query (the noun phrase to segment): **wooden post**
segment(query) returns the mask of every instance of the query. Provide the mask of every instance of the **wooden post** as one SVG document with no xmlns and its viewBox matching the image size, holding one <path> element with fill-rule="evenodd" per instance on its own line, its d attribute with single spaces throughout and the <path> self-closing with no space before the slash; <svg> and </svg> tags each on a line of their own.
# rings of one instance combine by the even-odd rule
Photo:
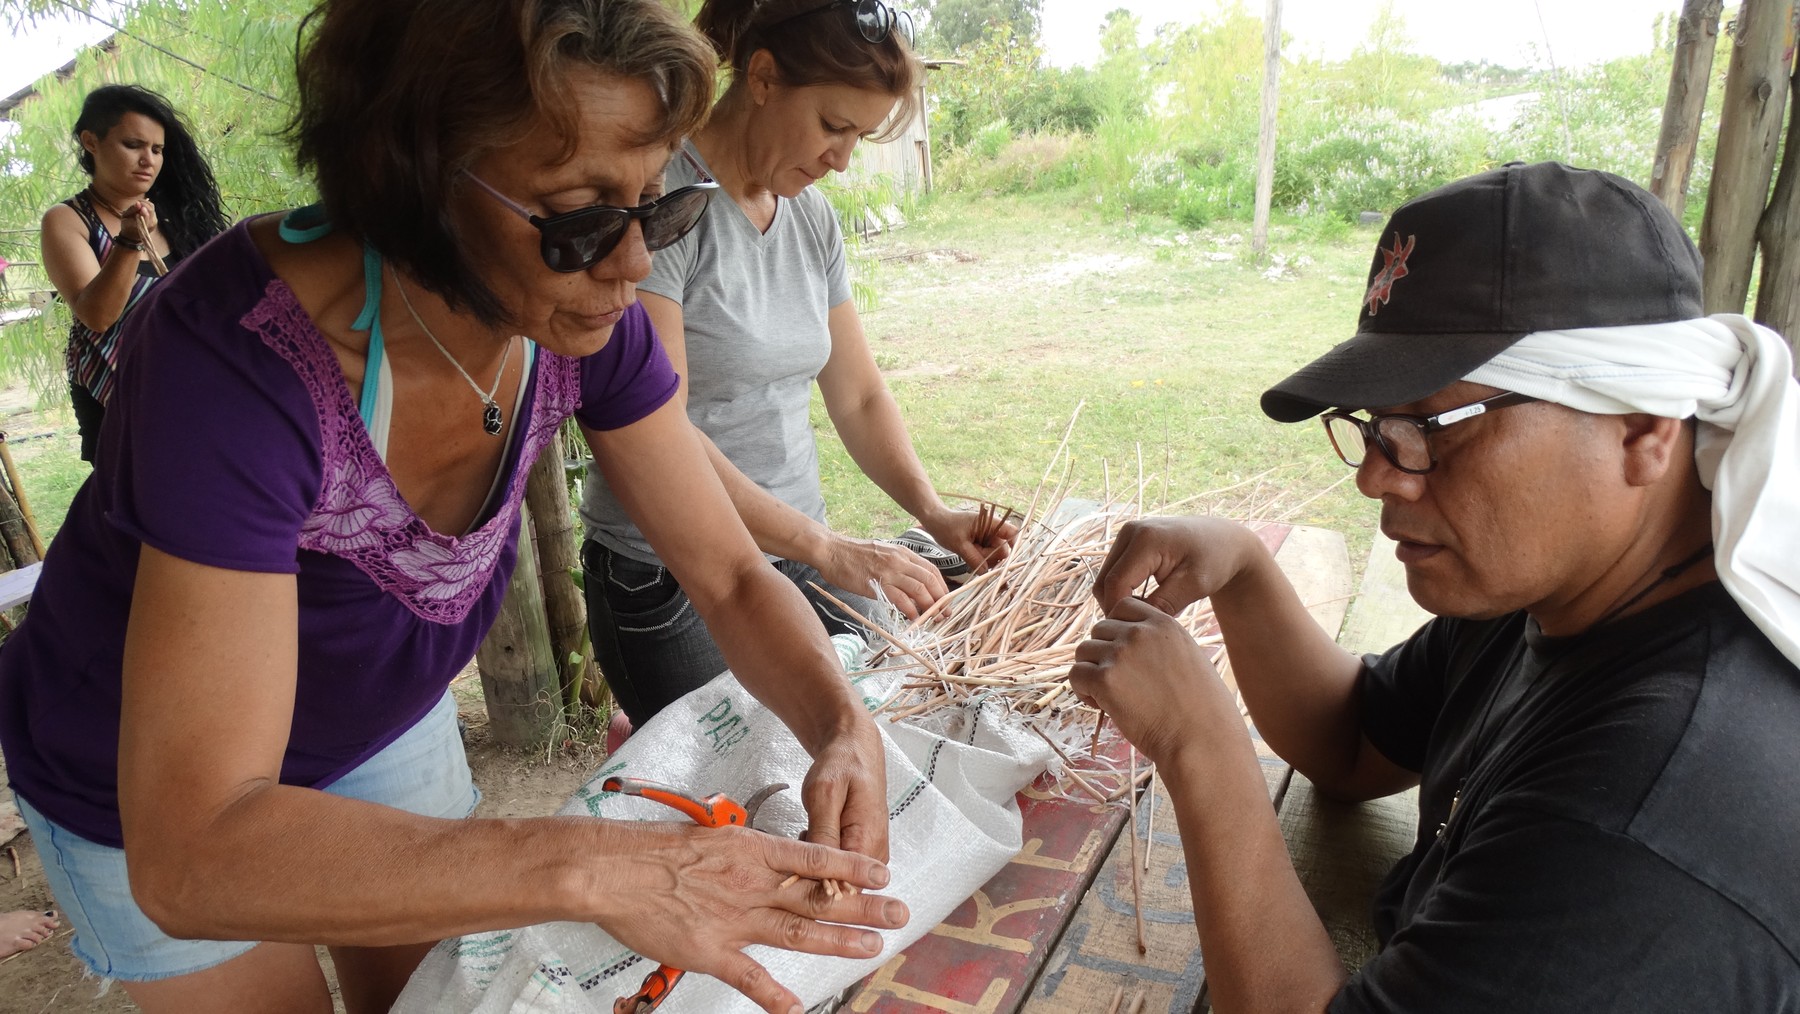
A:
<svg viewBox="0 0 1800 1014">
<path fill-rule="evenodd" d="M 556 659 L 564 702 L 570 700 L 570 691 L 594 678 L 595 671 L 592 658 L 582 659 L 586 621 L 585 601 L 571 574 L 579 565 L 579 541 L 569 500 L 564 458 L 564 444 L 560 432 L 544 449 L 528 477 L 526 500 L 535 525 L 539 576 L 552 656 Z"/>
<path fill-rule="evenodd" d="M 0 552 L 5 558 L 0 564 L 0 572 L 21 568 L 40 559 L 34 550 L 23 515 L 11 494 L 0 489 Z"/>
<path fill-rule="evenodd" d="M 1704 304 L 1707 313 L 1743 312 L 1755 259 L 1757 228 L 1767 202 L 1789 85 L 1790 63 L 1786 56 L 1795 0 L 1743 0 L 1736 21 L 1736 39 L 1728 75 L 1713 176 L 1699 244 L 1704 260 Z"/>
<path fill-rule="evenodd" d="M 1276 151 L 1278 100 L 1278 83 L 1281 55 L 1281 0 L 1267 0 L 1265 23 L 1265 73 L 1263 87 L 1252 245 L 1253 256 L 1260 262 L 1267 254 L 1268 234 Z"/>
<path fill-rule="evenodd" d="M 1711 75 L 1723 0 L 1685 0 L 1679 20 L 1673 67 L 1648 189 L 1680 220 L 1684 213 L 1687 187 L 1697 151 L 1699 132 Z"/>
<path fill-rule="evenodd" d="M 559 670 L 552 652 L 532 535 L 532 520 L 529 508 L 522 505 L 518 559 L 497 619 L 480 646 L 476 656 L 492 736 L 501 743 L 519 747 L 535 747 L 548 739 L 563 715 Z"/>
<path fill-rule="evenodd" d="M 1791 106 L 1783 160 L 1770 204 L 1763 215 L 1758 233 L 1762 249 L 1763 265 L 1755 318 L 1787 338 L 1790 344 L 1800 351 L 1800 60 L 1796 62 L 1790 85 Z M 1796 355 L 1795 374 L 1800 377 L 1800 355 Z M 1793 60 L 1795 55 L 1791 50 L 1788 57 Z M 1795 15 L 1800 22 L 1800 9 Z M 1795 34 L 1800 35 L 1800 23 Z"/>
</svg>

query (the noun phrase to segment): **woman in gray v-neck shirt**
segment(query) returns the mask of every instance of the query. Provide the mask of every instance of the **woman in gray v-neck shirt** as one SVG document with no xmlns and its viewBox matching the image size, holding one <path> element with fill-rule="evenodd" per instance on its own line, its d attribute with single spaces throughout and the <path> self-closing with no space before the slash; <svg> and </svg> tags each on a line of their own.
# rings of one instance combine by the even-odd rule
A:
<svg viewBox="0 0 1800 1014">
<path fill-rule="evenodd" d="M 815 580 L 866 615 L 874 587 L 910 617 L 947 592 L 938 569 L 907 548 L 837 534 L 827 526 L 809 410 L 812 385 L 817 382 L 834 426 L 857 465 L 932 537 L 977 567 L 1001 559 L 1016 532 L 1009 526 L 988 545 L 972 541 L 975 512 L 952 510 L 939 498 L 914 450 L 900 412 L 876 366 L 851 297 L 840 228 L 830 205 L 812 184 L 831 171 L 843 171 L 860 139 L 896 131 L 916 114 L 920 66 L 907 45 L 911 18 L 875 0 L 768 0 L 709 0 L 695 22 L 731 67 L 732 80 L 705 126 L 669 166 L 667 189 L 711 177 L 722 185 L 697 228 L 657 255 L 639 294 L 679 374 L 690 419 L 710 443 L 714 462 L 759 547 L 810 599 L 830 632 L 861 633 L 860 625 L 808 587 Z M 583 557 L 595 654 L 620 706 L 637 724 L 729 667 L 730 647 L 717 645 L 601 477 L 590 478 L 581 508 L 587 535 Z"/>
</svg>

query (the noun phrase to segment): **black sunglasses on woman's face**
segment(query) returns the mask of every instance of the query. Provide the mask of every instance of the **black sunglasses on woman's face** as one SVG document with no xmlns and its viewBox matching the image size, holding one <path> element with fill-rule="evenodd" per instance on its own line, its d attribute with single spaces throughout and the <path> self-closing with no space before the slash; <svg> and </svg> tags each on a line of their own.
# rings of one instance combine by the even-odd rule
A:
<svg viewBox="0 0 1800 1014">
<path fill-rule="evenodd" d="M 621 242 L 633 220 L 641 220 L 645 247 L 652 252 L 666 248 L 679 240 L 697 224 L 719 184 L 709 179 L 680 188 L 646 204 L 635 207 L 596 205 L 546 217 L 535 215 L 472 173 L 463 174 L 487 193 L 540 231 L 540 253 L 546 265 L 555 272 L 570 273 L 585 270 L 605 259 Z"/>
<path fill-rule="evenodd" d="M 833 0 L 827 3 L 777 21 L 765 27 L 762 31 L 771 32 L 792 22 L 841 7 L 851 7 L 855 24 L 862 38 L 871 43 L 878 44 L 886 40 L 897 27 L 909 46 L 914 42 L 913 22 L 910 14 L 887 5 L 880 0 Z"/>
</svg>

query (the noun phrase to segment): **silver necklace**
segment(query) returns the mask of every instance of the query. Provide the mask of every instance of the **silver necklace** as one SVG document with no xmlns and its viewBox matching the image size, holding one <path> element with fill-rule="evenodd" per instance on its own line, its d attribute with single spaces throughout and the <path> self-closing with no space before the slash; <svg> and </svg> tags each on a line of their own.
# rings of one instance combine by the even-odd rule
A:
<svg viewBox="0 0 1800 1014">
<path fill-rule="evenodd" d="M 414 321 L 437 349 L 452 365 L 482 401 L 483 407 L 482 425 L 485 432 L 496 437 L 502 432 L 504 422 L 502 412 L 495 398 L 499 384 L 504 374 L 514 336 L 509 336 L 505 353 L 502 357 L 499 370 L 490 389 L 484 393 L 475 381 L 422 320 L 411 303 L 397 272 L 390 267 L 395 285 L 407 310 Z"/>
</svg>

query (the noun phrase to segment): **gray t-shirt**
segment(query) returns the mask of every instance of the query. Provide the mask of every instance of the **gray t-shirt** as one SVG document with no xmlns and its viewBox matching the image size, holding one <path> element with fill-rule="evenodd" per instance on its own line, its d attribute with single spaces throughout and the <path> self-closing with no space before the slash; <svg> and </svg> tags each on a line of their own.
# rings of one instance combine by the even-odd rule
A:
<svg viewBox="0 0 1800 1014">
<path fill-rule="evenodd" d="M 793 199 L 778 198 L 775 216 L 767 232 L 759 232 L 736 203 L 724 192 L 717 192 L 698 225 L 678 243 L 654 254 L 651 275 L 638 287 L 682 306 L 686 349 L 689 417 L 747 477 L 787 504 L 823 523 L 825 515 L 809 409 L 812 383 L 830 356 L 829 309 L 851 298 L 839 223 L 827 200 L 811 186 Z M 600 476 L 590 474 L 580 510 L 588 537 L 628 557 L 655 563 L 655 555 Z M 679 155 L 667 170 L 668 190 L 699 180 L 697 166 Z M 685 153 L 700 159 L 690 144 Z"/>
</svg>

